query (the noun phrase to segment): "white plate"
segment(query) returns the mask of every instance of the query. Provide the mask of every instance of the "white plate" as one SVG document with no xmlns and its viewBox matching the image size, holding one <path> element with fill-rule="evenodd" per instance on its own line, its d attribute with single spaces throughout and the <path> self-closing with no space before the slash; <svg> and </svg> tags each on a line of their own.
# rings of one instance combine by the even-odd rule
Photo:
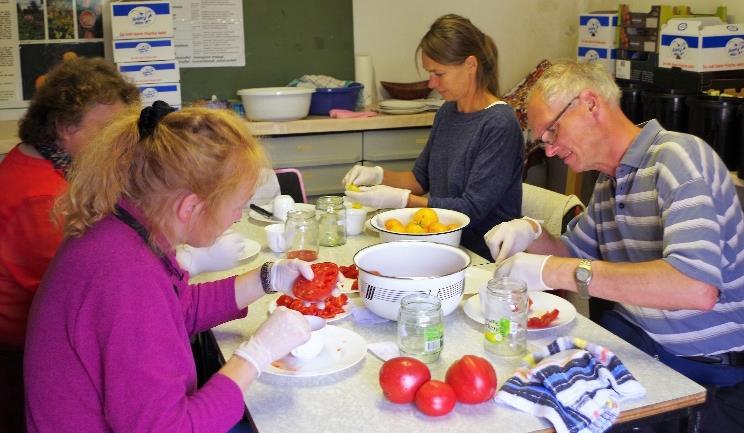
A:
<svg viewBox="0 0 744 433">
<path fill-rule="evenodd" d="M 365 229 L 366 229 L 374 233 L 379 233 L 379 230 L 374 227 L 371 223 L 371 218 L 365 221 Z"/>
<path fill-rule="evenodd" d="M 250 258 L 256 255 L 261 249 L 261 245 L 257 242 L 253 240 L 245 238 L 244 241 L 244 245 L 245 245 L 243 254 L 239 260 L 245 260 Z"/>
<path fill-rule="evenodd" d="M 367 344 L 363 337 L 353 331 L 331 325 L 326 325 L 326 337 L 323 350 L 317 357 L 309 360 L 301 360 L 290 355 L 271 363 L 264 372 L 268 374 L 283 376 L 310 377 L 335 373 L 354 366 L 366 356 Z"/>
<path fill-rule="evenodd" d="M 429 108 L 425 106 L 419 108 L 405 109 L 388 109 L 383 107 L 379 107 L 377 111 L 387 114 L 391 114 L 395 115 L 404 114 L 414 114 L 424 112 L 428 110 Z"/>
<path fill-rule="evenodd" d="M 574 320 L 576 315 L 576 309 L 571 303 L 564 299 L 550 293 L 534 291 L 528 293 L 533 302 L 529 317 L 538 317 L 547 312 L 555 308 L 559 309 L 559 317 L 546 328 L 532 329 L 528 329 L 528 332 L 540 331 L 548 329 L 554 329 L 567 324 Z M 474 295 L 467 300 L 463 306 L 464 311 L 468 317 L 477 322 L 483 324 L 484 320 L 480 304 L 479 295 Z"/>
<path fill-rule="evenodd" d="M 339 320 L 346 317 L 350 315 L 353 307 L 351 298 L 343 308 L 344 312 L 338 314 L 332 318 L 325 320 L 328 322 Z M 269 302 L 267 309 L 269 314 L 272 314 L 277 307 L 276 299 Z M 347 292 L 350 293 L 352 292 Z"/>
<path fill-rule="evenodd" d="M 492 271 L 475 266 L 469 266 L 465 272 L 465 285 L 464 294 L 478 294 L 479 288 L 487 283 L 493 276 L 493 271 Z"/>
<path fill-rule="evenodd" d="M 264 216 L 252 209 L 249 210 L 249 216 L 254 219 L 262 222 L 273 223 L 279 223 L 279 221 L 274 220 Z M 308 210 L 315 211 L 315 206 L 311 204 L 305 203 L 295 203 L 293 209 L 298 210 Z M 273 204 L 268 204 L 261 207 L 270 212 L 274 211 L 273 210 Z"/>
<path fill-rule="evenodd" d="M 391 99 L 379 101 L 379 108 L 383 109 L 398 110 L 406 110 L 415 109 L 426 108 L 426 103 L 419 101 L 407 100 Z"/>
</svg>

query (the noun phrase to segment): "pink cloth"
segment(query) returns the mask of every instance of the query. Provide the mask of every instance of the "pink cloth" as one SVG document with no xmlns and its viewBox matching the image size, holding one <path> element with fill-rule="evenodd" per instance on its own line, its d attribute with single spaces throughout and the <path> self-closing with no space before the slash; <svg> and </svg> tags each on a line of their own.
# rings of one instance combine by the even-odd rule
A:
<svg viewBox="0 0 744 433">
<path fill-rule="evenodd" d="M 82 237 L 65 240 L 49 267 L 31 306 L 25 354 L 26 416 L 29 432 L 146 432 L 157 431 L 180 432 L 225 432 L 239 421 L 244 409 L 242 393 L 235 383 L 222 374 L 216 374 L 199 390 L 188 336 L 245 314 L 235 304 L 234 278 L 203 284 L 191 285 L 168 270 L 135 231 L 114 217 L 108 216 L 94 225 Z M 125 206 L 137 218 L 141 218 L 136 209 Z M 177 266 L 173 255 L 163 258 Z"/>
<path fill-rule="evenodd" d="M 355 112 L 353 111 L 341 109 L 332 109 L 328 112 L 331 118 L 341 118 L 339 119 L 348 118 L 357 118 L 372 117 L 377 115 L 377 113 L 372 111 Z"/>
</svg>

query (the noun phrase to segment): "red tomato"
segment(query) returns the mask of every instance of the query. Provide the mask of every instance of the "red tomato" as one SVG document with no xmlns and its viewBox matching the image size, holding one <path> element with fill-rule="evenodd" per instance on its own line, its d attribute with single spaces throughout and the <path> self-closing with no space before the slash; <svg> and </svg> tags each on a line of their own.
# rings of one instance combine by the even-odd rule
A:
<svg viewBox="0 0 744 433">
<path fill-rule="evenodd" d="M 313 280 L 308 280 L 301 276 L 298 277 L 293 286 L 293 293 L 297 298 L 308 301 L 316 302 L 321 301 L 328 297 L 337 283 L 338 275 L 338 267 L 335 263 L 329 262 L 311 264 L 314 275 Z"/>
<path fill-rule="evenodd" d="M 451 386 L 444 382 L 436 380 L 430 380 L 422 385 L 415 394 L 415 403 L 417 408 L 426 415 L 433 416 L 440 416 L 449 413 L 454 407 L 457 401 L 455 392 Z"/>
<path fill-rule="evenodd" d="M 355 264 L 352 264 L 348 266 L 341 266 L 340 265 L 339 270 L 345 277 L 350 279 L 354 279 L 358 278 L 358 269 Z"/>
<path fill-rule="evenodd" d="M 545 328 L 549 326 L 552 322 L 558 318 L 559 314 L 559 309 L 552 309 L 554 310 L 545 313 L 541 316 L 530 317 L 527 322 L 527 327 L 531 329 L 536 329 Z"/>
<path fill-rule="evenodd" d="M 276 301 L 277 306 L 282 306 L 289 307 L 293 300 L 293 298 L 288 295 L 284 294 L 282 294 Z"/>
<path fill-rule="evenodd" d="M 354 291 L 358 291 L 359 289 L 358 283 L 358 279 L 357 279 L 352 283 L 351 290 Z"/>
<path fill-rule="evenodd" d="M 429 369 L 424 363 L 416 359 L 408 357 L 396 357 L 385 362 L 382 366 L 379 373 L 379 382 L 385 397 L 390 401 L 396 403 L 409 403 L 413 402 L 417 391 L 421 385 L 430 380 L 431 376 Z"/>
<path fill-rule="evenodd" d="M 450 366 L 446 373 L 445 380 L 447 384 L 451 385 L 456 395 L 459 402 L 470 404 L 476 404 L 489 400 L 494 396 L 497 386 L 497 376 L 495 371 L 490 362 L 484 358 L 473 355 L 465 355 Z"/>
</svg>

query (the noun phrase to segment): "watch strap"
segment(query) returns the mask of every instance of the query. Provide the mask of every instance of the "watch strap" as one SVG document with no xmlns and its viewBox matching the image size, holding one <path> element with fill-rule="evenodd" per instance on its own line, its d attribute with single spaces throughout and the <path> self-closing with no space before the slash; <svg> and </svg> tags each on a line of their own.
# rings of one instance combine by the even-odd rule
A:
<svg viewBox="0 0 744 433">
<path fill-rule="evenodd" d="M 261 266 L 260 273 L 260 278 L 262 287 L 264 292 L 268 294 L 276 293 L 271 284 L 271 269 L 275 262 L 266 262 Z"/>
<path fill-rule="evenodd" d="M 579 296 L 583 299 L 588 299 L 591 297 L 589 293 L 589 285 L 591 281 L 592 277 L 592 264 L 591 260 L 585 259 L 581 259 L 577 267 L 577 271 L 580 268 L 586 269 L 589 273 L 589 278 L 585 281 L 581 280 L 577 277 L 575 277 Z"/>
</svg>

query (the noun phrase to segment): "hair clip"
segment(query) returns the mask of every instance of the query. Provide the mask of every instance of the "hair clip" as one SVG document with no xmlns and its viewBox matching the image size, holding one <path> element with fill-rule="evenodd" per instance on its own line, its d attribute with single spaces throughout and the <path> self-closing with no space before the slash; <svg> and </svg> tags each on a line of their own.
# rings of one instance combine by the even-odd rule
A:
<svg viewBox="0 0 744 433">
<path fill-rule="evenodd" d="M 141 140 L 152 135 L 153 132 L 159 121 L 169 113 L 176 111 L 176 109 L 172 107 L 167 103 L 160 100 L 158 100 L 153 103 L 151 107 L 146 107 L 141 111 L 138 122 L 138 129 Z"/>
</svg>

